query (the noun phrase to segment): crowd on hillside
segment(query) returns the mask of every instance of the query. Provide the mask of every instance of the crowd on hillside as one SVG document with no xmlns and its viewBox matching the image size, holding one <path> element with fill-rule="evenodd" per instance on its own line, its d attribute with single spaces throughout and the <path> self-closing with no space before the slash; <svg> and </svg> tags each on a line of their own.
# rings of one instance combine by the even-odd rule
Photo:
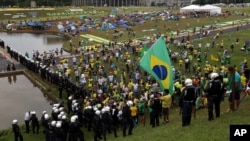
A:
<svg viewBox="0 0 250 141">
<path fill-rule="evenodd" d="M 195 110 L 202 108 L 207 107 L 209 111 L 208 119 L 213 121 L 213 104 L 215 104 L 216 112 L 216 117 L 219 117 L 219 105 L 225 93 L 229 93 L 230 87 L 233 84 L 231 74 L 236 71 L 235 77 L 239 86 L 238 91 L 243 90 L 245 95 L 249 94 L 250 83 L 249 80 L 250 74 L 246 59 L 242 61 L 241 66 L 233 65 L 233 62 L 223 60 L 229 56 L 233 56 L 233 50 L 228 50 L 229 47 L 225 47 L 218 34 L 217 34 L 211 43 L 204 45 L 200 43 L 197 45 L 193 45 L 189 37 L 185 37 L 180 41 L 175 41 L 171 42 L 172 35 L 166 35 L 166 43 L 170 46 L 170 57 L 173 63 L 174 83 L 175 92 L 170 95 L 168 89 L 160 91 L 157 81 L 139 67 L 140 54 L 144 45 L 132 46 L 129 43 L 121 45 L 117 45 L 114 41 L 108 45 L 113 50 L 108 50 L 102 47 L 100 51 L 88 51 L 87 53 L 80 50 L 77 52 L 79 56 L 73 54 L 71 58 L 61 60 L 57 58 L 59 54 L 51 52 L 49 57 L 42 59 L 38 59 L 39 56 L 35 55 L 30 58 L 17 52 L 8 46 L 7 49 L 10 56 L 32 71 L 40 75 L 42 79 L 58 86 L 59 98 L 67 97 L 67 103 L 62 102 L 54 104 L 51 113 L 44 111 L 41 119 L 41 123 L 37 123 L 36 111 L 32 111 L 26 116 L 27 121 L 31 121 L 32 133 L 40 133 L 39 125 L 43 125 L 43 132 L 47 141 L 76 141 L 77 139 L 84 140 L 84 135 L 93 131 L 95 141 L 101 139 L 106 140 L 106 134 L 113 132 L 115 137 L 117 137 L 117 131 L 120 127 L 122 131 L 122 136 L 132 135 L 134 127 L 138 125 L 145 125 L 145 114 L 149 114 L 149 123 L 154 128 L 160 125 L 160 117 L 163 117 L 163 123 L 168 123 L 170 110 L 171 106 L 180 106 L 182 114 L 182 126 L 188 126 L 191 121 L 191 113 L 195 114 Z M 218 61 L 217 65 L 212 65 L 211 61 L 208 61 L 209 51 L 212 47 L 218 50 Z M 220 92 L 218 95 L 211 91 L 208 84 L 219 81 L 221 86 L 215 88 Z M 17 126 L 17 121 L 13 119 L 13 127 L 16 138 L 21 136 Z M 231 111 L 238 108 L 240 99 L 237 92 L 236 103 L 236 107 L 229 107 Z M 235 42 L 231 40 L 227 41 L 234 43 L 238 49 L 237 43 L 240 39 Z M 29 133 L 29 126 L 26 126 L 26 133 Z M 87 127 L 86 132 L 83 132 L 82 127 Z M 205 68 L 201 67 L 201 63 L 205 63 Z M 232 105 L 232 100 L 229 95 L 229 101 Z"/>
</svg>

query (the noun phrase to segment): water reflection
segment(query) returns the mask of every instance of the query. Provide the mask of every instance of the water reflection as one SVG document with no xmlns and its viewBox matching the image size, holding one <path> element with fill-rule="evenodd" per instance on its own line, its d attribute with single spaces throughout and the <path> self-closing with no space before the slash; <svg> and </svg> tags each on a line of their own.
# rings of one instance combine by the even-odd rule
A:
<svg viewBox="0 0 250 141">
<path fill-rule="evenodd" d="M 23 118 L 26 111 L 36 111 L 38 117 L 40 118 L 42 113 L 42 111 L 46 110 L 50 113 L 51 112 L 51 108 L 50 104 L 51 102 L 46 95 L 43 94 L 39 88 L 32 84 L 30 80 L 23 75 L 15 75 L 11 76 L 5 77 L 0 77 L 0 82 L 1 86 L 0 93 L 0 104 L 1 102 L 0 110 L 1 116 L 0 125 L 0 130 L 3 129 L 9 128 L 11 127 L 11 123 L 14 118 L 18 119 L 18 120 L 20 124 L 24 124 Z"/>
<path fill-rule="evenodd" d="M 15 84 L 16 82 L 17 78 L 16 80 L 16 75 L 13 75 L 13 80 Z"/>
<path fill-rule="evenodd" d="M 33 50 L 37 50 L 41 53 L 43 53 L 45 51 L 49 52 L 47 51 L 54 49 L 54 51 L 57 47 L 59 49 L 61 48 L 64 41 L 67 41 L 63 37 L 54 35 L 44 34 L 23 33 L 10 33 L 0 32 L 0 39 L 4 40 L 6 45 L 8 45 L 19 52 L 23 54 L 25 54 L 26 50 L 29 54 L 32 54 Z"/>
<path fill-rule="evenodd" d="M 12 84 L 12 80 L 11 76 L 8 76 L 8 80 L 9 84 Z"/>
</svg>

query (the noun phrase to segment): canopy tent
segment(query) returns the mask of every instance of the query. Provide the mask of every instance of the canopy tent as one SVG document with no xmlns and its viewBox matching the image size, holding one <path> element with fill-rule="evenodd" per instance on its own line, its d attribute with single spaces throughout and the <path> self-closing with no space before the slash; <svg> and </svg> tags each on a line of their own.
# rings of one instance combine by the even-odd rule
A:
<svg viewBox="0 0 250 141">
<path fill-rule="evenodd" d="M 206 11 L 210 13 L 210 15 L 214 15 L 221 14 L 221 7 L 219 7 L 211 5 L 205 5 L 199 8 L 200 11 Z"/>
<path fill-rule="evenodd" d="M 201 7 L 197 5 L 190 5 L 185 7 L 184 7 L 180 9 L 180 13 L 186 13 L 195 11 L 199 11 L 197 10 Z"/>
<path fill-rule="evenodd" d="M 194 12 L 198 11 L 196 12 L 203 11 L 208 12 L 211 14 L 209 15 L 221 14 L 221 8 L 216 6 L 210 5 L 199 6 L 197 5 L 189 5 L 191 6 L 187 6 L 180 9 L 180 13 L 185 13 Z"/>
</svg>

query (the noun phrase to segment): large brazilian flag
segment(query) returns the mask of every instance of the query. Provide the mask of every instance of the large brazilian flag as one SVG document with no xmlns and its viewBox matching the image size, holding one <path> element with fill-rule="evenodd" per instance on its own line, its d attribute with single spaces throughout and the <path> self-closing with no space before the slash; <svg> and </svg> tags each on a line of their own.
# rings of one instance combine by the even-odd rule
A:
<svg viewBox="0 0 250 141">
<path fill-rule="evenodd" d="M 174 86 L 173 73 L 172 69 L 171 60 L 170 60 L 166 44 L 165 45 L 164 37 L 160 37 L 151 47 L 141 59 L 139 65 L 146 71 L 150 74 L 157 80 L 160 85 L 162 91 L 165 89 L 169 89 L 170 94 L 172 95 L 174 90 L 173 91 Z"/>
</svg>

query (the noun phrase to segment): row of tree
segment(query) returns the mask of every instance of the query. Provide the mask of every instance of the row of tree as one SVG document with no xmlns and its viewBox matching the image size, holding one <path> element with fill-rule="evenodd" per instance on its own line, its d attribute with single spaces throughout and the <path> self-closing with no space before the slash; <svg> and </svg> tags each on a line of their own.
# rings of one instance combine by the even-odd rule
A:
<svg viewBox="0 0 250 141">
<path fill-rule="evenodd" d="M 9 6 L 14 7 L 30 7 L 31 3 L 31 1 L 36 1 L 36 5 L 39 6 L 67 6 L 72 4 L 72 0 L 0 0 L 0 6 L 7 7 Z"/>
<path fill-rule="evenodd" d="M 40 7 L 41 6 L 72 6 L 70 5 L 74 4 L 73 0 L 0 0 L 0 6 L 5 7 L 11 6 L 12 7 L 30 7 L 31 3 L 31 1 L 36 1 L 36 5 Z M 201 5 L 208 4 L 223 3 L 227 4 L 234 3 L 250 3 L 250 0 L 197 0 L 193 2 L 193 4 L 197 4 Z M 165 3 L 159 5 L 156 0 L 153 4 L 151 2 L 151 6 L 166 6 L 169 4 Z M 89 0 L 85 0 L 87 1 Z"/>
</svg>

